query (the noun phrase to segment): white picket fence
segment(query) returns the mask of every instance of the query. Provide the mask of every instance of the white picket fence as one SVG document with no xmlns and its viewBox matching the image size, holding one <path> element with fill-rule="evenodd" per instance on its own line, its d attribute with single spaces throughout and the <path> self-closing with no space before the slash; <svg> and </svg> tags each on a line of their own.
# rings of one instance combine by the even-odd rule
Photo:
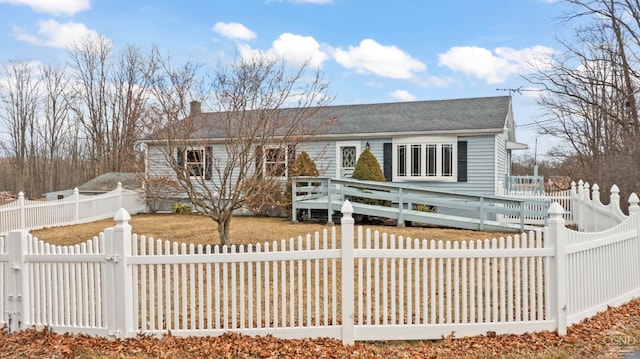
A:
<svg viewBox="0 0 640 359">
<path fill-rule="evenodd" d="M 627 217 L 621 209 L 620 202 L 619 188 L 614 184 L 610 190 L 610 200 L 608 205 L 602 204 L 600 197 L 601 196 L 599 187 L 596 183 L 590 188 L 589 184 L 580 180 L 578 184 L 572 183 L 572 199 L 574 211 L 574 221 L 580 231 L 588 232 L 601 231 L 619 224 L 626 220 Z"/>
<path fill-rule="evenodd" d="M 35 201 L 26 199 L 21 191 L 16 201 L 0 206 L 0 234 L 6 234 L 10 231 L 23 229 L 32 230 L 50 227 L 57 227 L 90 222 L 111 217 L 120 208 L 124 208 L 131 213 L 137 213 L 145 211 L 146 207 L 144 197 L 140 192 L 124 189 L 119 182 L 115 190 L 99 195 L 87 196 L 79 194 L 78 188 L 75 187 L 73 196 L 53 201 Z"/>
<path fill-rule="evenodd" d="M 575 188 L 559 191 L 552 192 L 530 191 L 518 190 L 514 189 L 510 190 L 506 190 L 501 180 L 496 187 L 496 195 L 503 196 L 513 199 L 539 200 L 550 204 L 555 202 L 560 204 L 564 210 L 563 216 L 567 224 L 574 224 L 572 201 L 572 194 L 577 193 Z M 545 225 L 546 218 L 542 216 L 538 216 L 533 214 L 527 214 L 524 219 L 524 223 L 536 225 Z M 520 223 L 520 217 L 517 215 L 502 215 L 498 220 L 509 223 Z M 529 204 L 529 206 L 535 206 L 535 204 Z M 536 208 L 530 208 L 535 210 Z M 534 213 L 534 211 L 529 211 Z"/>
<path fill-rule="evenodd" d="M 48 327 L 58 332 L 72 332 L 123 338 L 139 334 L 216 335 L 231 331 L 252 335 L 270 335 L 286 338 L 326 337 L 339 338 L 345 343 L 368 340 L 435 339 L 452 334 L 456 337 L 494 333 L 520 333 L 554 329 L 563 336 L 568 326 L 607 308 L 621 304 L 638 295 L 640 290 L 639 234 L 640 212 L 637 195 L 630 196 L 630 215 L 614 227 L 597 233 L 579 233 L 566 228 L 562 208 L 556 203 L 550 207 L 548 225 L 544 230 L 505 238 L 476 241 L 436 241 L 405 238 L 355 227 L 350 203 L 345 202 L 339 236 L 336 228 L 298 238 L 248 247 L 225 247 L 178 244 L 132 234 L 128 213 L 122 209 L 115 214 L 116 225 L 99 236 L 79 245 L 64 247 L 50 245 L 33 237 L 26 231 L 12 231 L 6 240 L 0 237 L 0 302 L 1 322 L 12 331 L 34 326 L 38 328 Z"/>
</svg>

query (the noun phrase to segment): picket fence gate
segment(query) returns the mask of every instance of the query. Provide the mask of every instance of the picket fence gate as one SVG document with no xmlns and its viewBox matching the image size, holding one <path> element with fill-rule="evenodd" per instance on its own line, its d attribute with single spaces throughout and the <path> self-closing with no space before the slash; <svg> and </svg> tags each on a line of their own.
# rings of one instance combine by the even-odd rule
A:
<svg viewBox="0 0 640 359">
<path fill-rule="evenodd" d="M 365 340 L 436 339 L 450 335 L 457 337 L 495 333 L 520 333 L 553 329 L 563 336 L 568 326 L 612 306 L 620 305 L 638 295 L 640 288 L 640 269 L 637 258 L 640 253 L 638 196 L 630 196 L 630 215 L 619 225 L 598 233 L 579 233 L 566 228 L 562 208 L 556 203 L 549 208 L 548 227 L 543 230 L 504 238 L 474 241 L 438 241 L 413 239 L 371 231 L 355 226 L 350 203 L 344 202 L 339 236 L 336 228 L 294 239 L 251 246 L 196 246 L 158 240 L 132 234 L 129 214 L 122 208 L 114 217 L 116 224 L 91 240 L 75 246 L 61 247 L 48 244 L 33 237 L 26 231 L 12 231 L 7 238 L 0 238 L 0 286 L 2 321 L 12 331 L 33 327 L 48 327 L 55 331 L 124 338 L 142 334 L 217 335 L 230 331 L 253 335 L 270 335 L 285 338 L 333 337 L 347 344 Z"/>
</svg>

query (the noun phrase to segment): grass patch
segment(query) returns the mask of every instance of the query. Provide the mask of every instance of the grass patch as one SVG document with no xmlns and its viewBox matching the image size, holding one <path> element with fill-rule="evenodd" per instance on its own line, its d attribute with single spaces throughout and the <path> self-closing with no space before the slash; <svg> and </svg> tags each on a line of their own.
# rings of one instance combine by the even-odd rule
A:
<svg viewBox="0 0 640 359">
<path fill-rule="evenodd" d="M 217 224 L 209 218 L 201 215 L 141 214 L 132 216 L 130 223 L 133 233 L 173 242 L 192 244 L 220 244 L 217 229 Z M 331 228 L 331 226 L 315 223 L 291 223 L 289 219 L 283 218 L 261 217 L 234 217 L 231 223 L 230 234 L 232 244 L 251 244 L 275 241 L 297 237 Z M 392 235 L 429 240 L 452 240 L 489 239 L 513 234 L 442 228 L 427 228 L 423 227 L 409 228 L 400 228 L 393 226 L 370 226 L 365 227 Z M 97 235 L 105 229 L 116 225 L 112 219 L 108 219 L 90 223 L 31 231 L 34 236 L 48 243 L 59 245 L 71 245 L 81 243 Z"/>
</svg>

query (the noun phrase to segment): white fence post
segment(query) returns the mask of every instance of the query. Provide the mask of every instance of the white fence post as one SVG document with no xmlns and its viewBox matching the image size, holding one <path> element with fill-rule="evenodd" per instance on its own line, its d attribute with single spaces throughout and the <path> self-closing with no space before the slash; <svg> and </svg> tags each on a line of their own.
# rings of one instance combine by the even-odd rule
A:
<svg viewBox="0 0 640 359">
<path fill-rule="evenodd" d="M 18 195 L 19 215 L 19 229 L 23 229 L 22 230 L 26 229 L 26 214 L 24 192 L 19 192 Z"/>
<path fill-rule="evenodd" d="M 354 220 L 352 216 L 353 208 L 347 199 L 341 209 L 343 215 L 341 219 L 341 252 L 342 256 L 341 260 L 342 282 L 342 299 L 341 303 L 342 309 L 342 340 L 343 344 L 350 345 L 354 344 L 354 256 Z"/>
<path fill-rule="evenodd" d="M 544 245 L 555 249 L 555 255 L 551 261 L 548 276 L 550 280 L 547 283 L 547 290 L 549 294 L 550 306 L 548 314 L 552 315 L 556 320 L 557 331 L 559 335 L 566 335 L 567 321 L 567 304 L 566 261 L 565 251 L 566 243 L 566 234 L 565 221 L 563 217 L 564 211 L 561 205 L 554 201 L 551 205 L 548 211 L 549 218 L 548 221 L 547 235 L 544 239 Z"/>
<path fill-rule="evenodd" d="M 133 325 L 134 321 L 133 314 L 133 301 L 132 274 L 131 267 L 128 263 L 128 259 L 131 255 L 131 226 L 127 223 L 131 218 L 129 214 L 125 209 L 121 208 L 117 212 L 114 217 L 117 226 L 105 229 L 105 258 L 107 262 L 105 266 L 105 292 L 105 307 L 107 327 L 110 335 L 119 338 L 129 337 L 136 334 Z"/>
<path fill-rule="evenodd" d="M 496 196 L 503 196 L 505 195 L 505 191 L 504 184 L 502 180 L 499 180 L 497 184 L 496 190 L 495 192 Z M 501 223 L 504 222 L 504 214 L 495 214 L 496 218 L 496 221 Z M 499 205 L 498 206 L 502 207 L 505 205 Z"/>
<path fill-rule="evenodd" d="M 122 183 L 120 182 L 117 183 L 116 192 L 118 196 L 117 204 L 117 208 L 123 208 L 122 203 L 123 190 L 122 189 Z"/>
<path fill-rule="evenodd" d="M 27 266 L 25 266 L 24 255 L 27 248 L 28 231 L 24 230 L 18 230 L 9 232 L 7 244 L 7 252 L 9 256 L 9 274 L 6 288 L 8 296 L 7 310 L 8 318 L 8 328 L 9 332 L 22 329 L 31 323 L 31 318 L 29 309 L 29 275 Z"/>
<path fill-rule="evenodd" d="M 634 223 L 638 237 L 640 238 L 640 207 L 639 205 L 640 199 L 634 191 L 629 197 L 628 201 L 629 205 L 629 217 L 633 217 Z"/>
<path fill-rule="evenodd" d="M 79 223 L 79 211 L 80 213 L 79 206 L 79 201 L 80 199 L 79 190 L 76 186 L 74 189 L 73 195 L 74 205 L 74 221 L 76 224 Z"/>
<path fill-rule="evenodd" d="M 581 180 L 579 180 L 578 185 L 578 198 L 579 206 L 578 204 L 579 211 L 579 215 L 578 230 L 583 232 L 584 228 L 585 220 L 586 206 L 586 202 L 584 186 L 584 182 Z"/>
</svg>

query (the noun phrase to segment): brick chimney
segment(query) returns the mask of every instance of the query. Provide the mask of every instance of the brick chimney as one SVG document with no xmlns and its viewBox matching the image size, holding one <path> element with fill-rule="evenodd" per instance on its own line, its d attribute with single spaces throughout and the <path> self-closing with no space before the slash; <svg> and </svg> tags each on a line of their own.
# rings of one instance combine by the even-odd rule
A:
<svg viewBox="0 0 640 359">
<path fill-rule="evenodd" d="M 190 102 L 190 116 L 192 116 L 197 115 L 201 113 L 201 103 L 198 101 L 195 100 Z"/>
</svg>

